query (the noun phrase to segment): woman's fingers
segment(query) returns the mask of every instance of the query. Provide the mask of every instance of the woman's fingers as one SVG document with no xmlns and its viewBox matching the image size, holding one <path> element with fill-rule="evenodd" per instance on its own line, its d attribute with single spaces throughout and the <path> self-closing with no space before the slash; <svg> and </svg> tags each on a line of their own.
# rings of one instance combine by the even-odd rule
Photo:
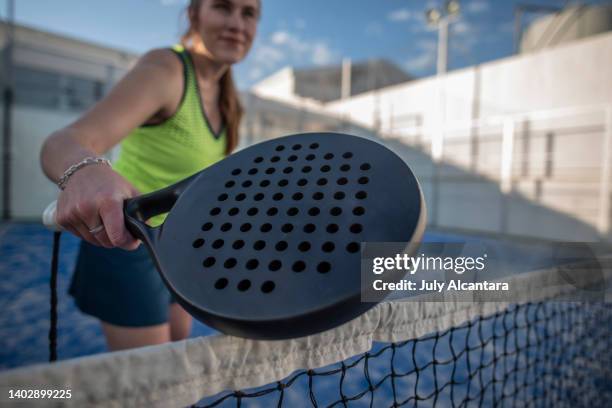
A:
<svg viewBox="0 0 612 408">
<path fill-rule="evenodd" d="M 125 226 L 123 210 L 123 200 L 109 200 L 111 199 L 102 201 L 99 209 L 100 211 L 100 215 L 104 224 L 107 235 L 112 245 L 128 250 L 136 249 L 138 246 L 138 240 L 133 237 L 126 228 Z"/>
</svg>

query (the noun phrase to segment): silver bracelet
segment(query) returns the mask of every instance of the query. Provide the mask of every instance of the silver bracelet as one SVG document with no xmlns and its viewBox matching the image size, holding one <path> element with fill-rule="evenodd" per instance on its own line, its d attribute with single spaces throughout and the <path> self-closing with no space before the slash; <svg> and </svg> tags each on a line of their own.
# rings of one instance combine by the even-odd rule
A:
<svg viewBox="0 0 612 408">
<path fill-rule="evenodd" d="M 89 165 L 96 164 L 105 164 L 111 166 L 110 160 L 102 157 L 88 157 L 77 163 L 70 166 L 63 174 L 59 180 L 57 184 L 60 189 L 64 190 L 66 184 L 69 179 L 75 172 L 84 167 Z"/>
</svg>

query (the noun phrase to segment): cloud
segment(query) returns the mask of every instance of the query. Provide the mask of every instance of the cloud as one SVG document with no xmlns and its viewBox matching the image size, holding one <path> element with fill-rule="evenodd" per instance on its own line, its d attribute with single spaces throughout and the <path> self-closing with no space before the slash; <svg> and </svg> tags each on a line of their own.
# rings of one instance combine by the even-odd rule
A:
<svg viewBox="0 0 612 408">
<path fill-rule="evenodd" d="M 317 65 L 323 65 L 330 64 L 333 59 L 333 53 L 327 44 L 322 42 L 314 44 L 313 48 L 312 55 L 313 62 Z"/>
<path fill-rule="evenodd" d="M 431 52 L 424 52 L 415 57 L 410 59 L 404 63 L 404 66 L 410 74 L 414 74 L 434 67 L 435 59 L 435 53 Z"/>
<path fill-rule="evenodd" d="M 471 14 L 479 14 L 484 13 L 488 11 L 490 7 L 489 3 L 485 0 L 473 0 L 466 4 L 464 8 L 466 13 Z"/>
<path fill-rule="evenodd" d="M 322 40 L 306 40 L 297 35 L 291 33 L 285 30 L 278 30 L 270 35 L 270 40 L 271 46 L 274 46 L 283 51 L 296 62 L 300 62 L 313 63 L 317 65 L 327 64 L 333 61 L 336 53 L 332 51 L 328 44 Z"/>
<path fill-rule="evenodd" d="M 260 79 L 263 75 L 263 70 L 258 66 L 254 66 L 248 71 L 247 75 L 249 79 L 249 80 L 254 81 Z"/>
<path fill-rule="evenodd" d="M 473 33 L 474 29 L 473 25 L 465 20 L 461 20 L 452 25 L 452 29 L 454 33 L 461 35 L 467 35 Z"/>
<path fill-rule="evenodd" d="M 406 21 L 417 18 L 417 13 L 405 8 L 401 8 L 403 9 L 398 9 L 389 13 L 387 17 L 389 21 L 397 22 L 401 22 Z"/>
<path fill-rule="evenodd" d="M 279 47 L 275 47 L 268 44 L 262 44 L 255 47 L 253 51 L 253 59 L 255 62 L 257 67 L 264 67 L 270 69 L 274 67 L 279 63 L 285 59 L 285 54 L 279 50 Z"/>
</svg>

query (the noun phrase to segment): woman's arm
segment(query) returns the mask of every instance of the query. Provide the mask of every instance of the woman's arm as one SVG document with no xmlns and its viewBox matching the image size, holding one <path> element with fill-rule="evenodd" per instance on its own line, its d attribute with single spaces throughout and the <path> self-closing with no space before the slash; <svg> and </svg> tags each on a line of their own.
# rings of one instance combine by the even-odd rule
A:
<svg viewBox="0 0 612 408">
<path fill-rule="evenodd" d="M 132 70 L 115 86 L 111 92 L 75 122 L 49 136 L 43 145 L 40 157 L 42 169 L 50 180 L 57 182 L 67 168 L 87 157 L 101 155 L 117 144 L 134 129 L 156 115 L 169 116 L 176 110 L 181 98 L 183 85 L 183 70 L 180 60 L 169 50 L 154 50 L 143 56 Z M 123 200 L 139 193 L 125 179 L 105 165 L 89 165 L 79 170 L 70 177 L 58 199 L 57 216 L 58 224 L 91 243 L 108 247 L 118 246 L 127 249 L 135 249 L 139 244 L 124 227 L 122 207 Z M 88 233 L 90 229 L 102 224 L 106 228 L 97 234 Z"/>
</svg>

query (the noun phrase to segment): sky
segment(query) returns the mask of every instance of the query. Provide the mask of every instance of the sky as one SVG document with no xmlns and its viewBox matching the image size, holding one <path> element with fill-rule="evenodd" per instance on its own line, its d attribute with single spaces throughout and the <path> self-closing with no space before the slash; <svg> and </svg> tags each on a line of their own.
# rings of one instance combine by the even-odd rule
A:
<svg viewBox="0 0 612 408">
<path fill-rule="evenodd" d="M 339 64 L 344 57 L 357 62 L 373 58 L 384 58 L 390 60 L 412 76 L 425 77 L 436 73 L 437 31 L 426 24 L 424 13 L 427 8 L 443 6 L 442 0 L 262 0 L 263 12 L 256 39 L 248 56 L 234 68 L 238 87 L 243 90 L 260 80 L 286 66 L 305 67 Z M 187 0 L 55 0 L 51 1 L 31 0 L 16 0 L 16 22 L 44 30 L 142 54 L 151 48 L 166 47 L 176 43 L 186 26 L 184 10 Z M 571 0 L 461 0 L 461 15 L 451 26 L 449 52 L 449 71 L 509 56 L 513 54 L 514 8 L 519 3 L 559 6 L 577 3 Z M 7 0 L 0 0 L 0 17 L 4 19 L 7 14 Z M 611 4 L 612 0 L 588 0 L 580 3 Z M 531 14 L 528 18 L 533 19 L 539 15 Z"/>
</svg>

